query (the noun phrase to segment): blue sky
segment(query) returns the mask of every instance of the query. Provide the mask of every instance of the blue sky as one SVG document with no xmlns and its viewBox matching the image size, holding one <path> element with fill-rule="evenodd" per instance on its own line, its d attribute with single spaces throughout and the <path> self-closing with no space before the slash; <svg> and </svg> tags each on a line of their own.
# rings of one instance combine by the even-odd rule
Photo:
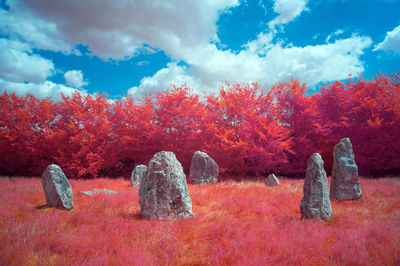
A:
<svg viewBox="0 0 400 266">
<path fill-rule="evenodd" d="M 0 91 L 15 92 L 20 95 L 31 93 L 38 97 L 51 97 L 58 100 L 61 92 L 69 96 L 75 91 L 92 94 L 105 92 L 117 100 L 126 93 L 137 97 L 171 88 L 171 83 L 179 86 L 185 83 L 196 92 L 216 93 L 225 82 L 257 82 L 265 89 L 278 82 L 284 82 L 294 78 L 314 89 L 320 84 L 362 75 L 368 79 L 379 72 L 394 73 L 400 69 L 400 1 L 388 0 L 270 0 L 266 1 L 250 0 L 173 0 L 167 1 L 129 0 L 68 0 L 1 0 L 0 19 Z"/>
</svg>

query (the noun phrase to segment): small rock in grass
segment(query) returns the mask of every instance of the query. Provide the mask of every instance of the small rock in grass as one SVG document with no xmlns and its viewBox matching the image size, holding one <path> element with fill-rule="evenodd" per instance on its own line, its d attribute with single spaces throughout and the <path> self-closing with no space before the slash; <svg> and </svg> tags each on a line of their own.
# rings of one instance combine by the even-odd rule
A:
<svg viewBox="0 0 400 266">
<path fill-rule="evenodd" d="M 56 207 L 56 208 L 65 209 L 69 210 L 73 208 L 73 195 L 71 186 L 67 178 L 59 166 L 55 164 L 50 164 L 45 170 L 42 175 L 41 179 L 45 194 L 47 206 Z"/>
<path fill-rule="evenodd" d="M 170 152 L 162 151 L 154 155 L 154 156 L 149 163 L 148 170 L 142 178 L 139 189 L 139 202 L 141 210 L 141 214 L 143 218 L 148 220 L 155 219 L 162 220 L 178 218 L 189 218 L 193 216 L 191 199 L 189 195 L 185 176 L 182 165 L 177 159 L 174 153 Z"/>
<path fill-rule="evenodd" d="M 331 204 L 329 196 L 329 190 L 328 181 L 324 167 L 324 163 L 319 153 L 314 153 L 309 159 L 307 164 L 306 175 L 304 183 L 303 192 L 303 198 L 300 204 L 301 218 L 311 219 L 315 218 L 325 220 L 330 220 L 332 217 L 332 211 Z"/>
<path fill-rule="evenodd" d="M 265 184 L 268 186 L 278 186 L 280 184 L 279 181 L 276 176 L 273 173 L 269 175 L 268 176 L 265 180 Z"/>
<path fill-rule="evenodd" d="M 141 180 L 143 176 L 147 170 L 147 166 L 145 165 L 137 165 L 134 169 L 131 174 L 131 183 L 133 187 L 140 185 Z"/>
<path fill-rule="evenodd" d="M 86 195 L 90 195 L 90 196 L 97 193 L 102 193 L 113 194 L 117 194 L 118 192 L 107 189 L 92 189 L 94 190 L 86 191 L 82 191 L 82 193 Z"/>
</svg>

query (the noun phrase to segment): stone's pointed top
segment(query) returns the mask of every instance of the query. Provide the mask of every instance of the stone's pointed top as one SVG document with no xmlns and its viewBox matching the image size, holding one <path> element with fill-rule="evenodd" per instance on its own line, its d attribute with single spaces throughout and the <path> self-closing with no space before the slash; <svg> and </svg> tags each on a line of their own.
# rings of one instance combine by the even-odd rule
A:
<svg viewBox="0 0 400 266">
<path fill-rule="evenodd" d="M 314 153 L 309 159 L 308 161 L 307 168 L 309 167 L 313 168 L 314 167 L 322 168 L 324 165 L 324 161 L 322 159 L 321 155 L 318 153 Z"/>
<path fill-rule="evenodd" d="M 342 156 L 350 157 L 354 157 L 353 148 L 352 149 L 352 144 L 349 138 L 342 138 L 339 143 L 335 145 L 334 149 L 334 153 L 335 153 L 337 157 Z"/>
<path fill-rule="evenodd" d="M 193 155 L 190 167 L 190 171 L 188 181 L 193 184 L 205 184 L 216 183 L 218 179 L 219 172 L 219 168 L 215 161 L 206 153 L 200 151 L 196 151 Z"/>
<path fill-rule="evenodd" d="M 59 166 L 55 164 L 50 164 L 45 170 L 42 175 L 41 179 L 43 187 L 45 192 L 46 202 L 48 206 L 57 207 L 55 208 L 65 209 L 69 210 L 73 208 L 73 198 L 72 189 L 65 175 Z"/>
<path fill-rule="evenodd" d="M 141 180 L 143 176 L 147 170 L 147 166 L 145 165 L 137 165 L 134 169 L 131 174 L 131 185 L 134 187 L 140 185 Z"/>
<path fill-rule="evenodd" d="M 180 166 L 181 165 L 179 161 L 177 160 L 176 156 L 173 152 L 167 151 L 159 151 L 161 152 L 157 152 L 150 161 L 149 164 L 148 168 L 157 169 L 164 169 L 164 167 L 169 166 L 175 166 L 176 164 L 171 162 L 178 162 Z"/>
<path fill-rule="evenodd" d="M 300 204 L 301 217 L 303 218 L 310 219 L 315 218 L 324 220 L 328 220 L 332 218 L 332 210 L 330 201 L 329 196 L 329 191 L 328 180 L 326 176 L 326 173 L 323 167 L 324 163 L 321 156 L 317 153 L 314 153 L 309 159 L 308 161 L 305 180 L 304 183 L 303 192 L 304 196 Z"/>
<path fill-rule="evenodd" d="M 149 166 L 147 171 L 142 178 L 139 189 L 139 201 L 142 217 L 149 220 L 154 219 L 162 220 L 180 218 L 189 218 L 193 216 L 191 199 L 189 195 L 185 175 L 182 166 L 176 157 L 174 153 L 162 151 L 155 154 L 149 163 Z"/>
<path fill-rule="evenodd" d="M 279 181 L 276 176 L 273 173 L 269 175 L 268 176 L 265 180 L 265 184 L 268 186 L 278 186 L 280 184 Z"/>
<path fill-rule="evenodd" d="M 210 156 L 206 153 L 201 151 L 195 151 L 193 155 L 204 157 L 208 157 Z"/>
</svg>

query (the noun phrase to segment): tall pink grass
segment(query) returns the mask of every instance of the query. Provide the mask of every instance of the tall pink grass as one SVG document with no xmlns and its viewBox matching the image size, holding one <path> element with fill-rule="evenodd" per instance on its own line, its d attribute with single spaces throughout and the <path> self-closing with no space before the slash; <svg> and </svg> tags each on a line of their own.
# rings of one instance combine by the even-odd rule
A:
<svg viewBox="0 0 400 266">
<path fill-rule="evenodd" d="M 16 178 L 0 178 L 0 264 L 14 265 L 166 265 L 239 265 L 293 264 L 304 265 L 399 265 L 400 258 L 400 178 L 360 179 L 364 199 L 356 201 L 331 202 L 335 218 L 327 222 L 300 219 L 299 205 L 302 195 L 303 180 L 282 179 L 279 187 L 267 187 L 260 181 L 225 182 L 209 185 L 188 185 L 195 215 L 193 219 L 174 221 L 147 221 L 141 219 L 137 188 L 130 187 L 130 181 L 121 179 L 71 180 L 74 197 L 74 210 L 67 211 L 43 207 L 45 199 L 40 179 Z M 95 188 L 106 188 L 118 191 L 117 195 L 98 194 L 90 197 L 79 192 Z"/>
</svg>

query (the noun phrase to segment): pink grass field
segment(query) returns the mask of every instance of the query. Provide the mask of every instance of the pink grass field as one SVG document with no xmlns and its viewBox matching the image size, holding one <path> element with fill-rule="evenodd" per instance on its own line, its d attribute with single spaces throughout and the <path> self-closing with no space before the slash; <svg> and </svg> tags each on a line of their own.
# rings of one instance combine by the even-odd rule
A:
<svg viewBox="0 0 400 266">
<path fill-rule="evenodd" d="M 74 195 L 74 210 L 68 211 L 43 207 L 46 202 L 40 178 L 0 178 L 0 265 L 275 265 L 289 264 L 302 265 L 400 265 L 400 178 L 360 179 L 364 199 L 356 201 L 332 202 L 334 217 L 331 221 L 300 220 L 299 204 L 303 194 L 302 189 L 303 180 L 280 179 L 280 187 L 266 187 L 262 181 L 225 181 L 210 185 L 188 185 L 195 215 L 193 219 L 173 221 L 147 221 L 141 219 L 138 198 L 138 188 L 132 188 L 128 179 L 70 180 Z M 95 188 L 106 188 L 118 191 L 117 195 L 98 194 L 90 197 L 79 192 Z"/>
</svg>

